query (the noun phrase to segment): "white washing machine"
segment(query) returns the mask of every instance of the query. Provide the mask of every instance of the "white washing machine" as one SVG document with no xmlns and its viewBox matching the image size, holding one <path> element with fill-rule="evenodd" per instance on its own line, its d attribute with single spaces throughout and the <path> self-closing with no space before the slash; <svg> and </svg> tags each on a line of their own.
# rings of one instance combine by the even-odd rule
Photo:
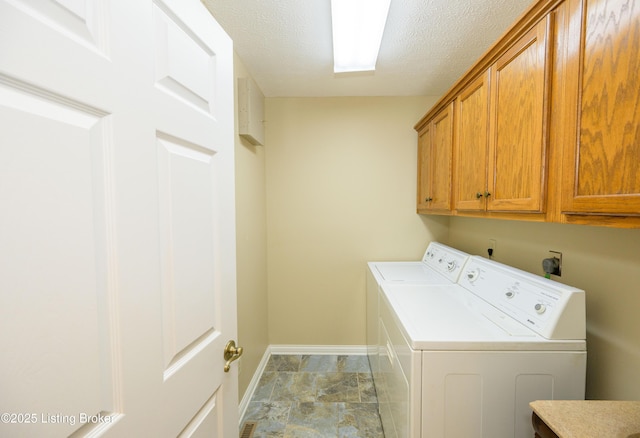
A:
<svg viewBox="0 0 640 438">
<path fill-rule="evenodd" d="M 457 438 L 461 437 L 506 438 L 529 438 L 534 435 L 529 402 L 540 399 L 584 399 L 586 373 L 585 296 L 583 291 L 479 257 L 470 257 L 456 285 L 381 284 L 379 315 L 379 370 L 374 376 L 386 438 Z"/>
<path fill-rule="evenodd" d="M 427 284 L 432 285 L 449 284 L 455 284 L 460 276 L 463 266 L 471 255 L 437 242 L 430 242 L 421 261 L 379 262 L 368 262 L 367 267 L 366 283 L 367 319 L 367 351 L 372 372 L 375 376 L 379 369 L 378 365 L 379 327 L 378 321 L 380 288 L 381 284 Z"/>
</svg>

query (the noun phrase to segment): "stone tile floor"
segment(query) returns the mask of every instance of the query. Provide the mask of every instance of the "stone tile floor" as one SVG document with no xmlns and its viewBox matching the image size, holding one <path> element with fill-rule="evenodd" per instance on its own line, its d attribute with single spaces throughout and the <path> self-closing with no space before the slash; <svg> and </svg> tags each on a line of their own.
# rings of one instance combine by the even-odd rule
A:
<svg viewBox="0 0 640 438">
<path fill-rule="evenodd" d="M 384 438 L 377 407 L 377 400 L 367 356 L 309 355 L 271 355 L 242 420 L 242 426 L 246 422 L 257 422 L 254 438 L 278 437 L 289 438 L 356 438 Z"/>
</svg>

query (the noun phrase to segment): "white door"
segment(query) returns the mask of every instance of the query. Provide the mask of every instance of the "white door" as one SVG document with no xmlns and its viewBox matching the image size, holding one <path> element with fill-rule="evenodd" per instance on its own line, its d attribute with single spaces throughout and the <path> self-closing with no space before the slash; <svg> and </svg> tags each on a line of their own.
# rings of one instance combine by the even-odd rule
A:
<svg viewBox="0 0 640 438">
<path fill-rule="evenodd" d="M 232 437 L 238 434 L 237 365 L 224 374 L 223 350 L 227 341 L 236 337 L 232 43 L 198 0 L 0 0 L 0 415 L 0 437 L 57 437 L 72 436 L 155 437 L 193 436 Z"/>
</svg>

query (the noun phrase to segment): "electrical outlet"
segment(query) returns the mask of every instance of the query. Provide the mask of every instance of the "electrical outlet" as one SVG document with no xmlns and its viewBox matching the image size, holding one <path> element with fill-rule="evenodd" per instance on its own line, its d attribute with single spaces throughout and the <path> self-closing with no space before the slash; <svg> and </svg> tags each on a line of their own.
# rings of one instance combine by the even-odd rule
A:
<svg viewBox="0 0 640 438">
<path fill-rule="evenodd" d="M 551 251 L 550 249 L 549 254 L 554 258 L 558 259 L 558 266 L 556 271 L 551 274 L 558 276 L 559 278 L 562 274 L 562 253 L 557 251 Z"/>
<path fill-rule="evenodd" d="M 496 240 L 494 239 L 489 239 L 489 243 L 488 245 L 487 252 L 490 260 L 492 258 L 495 252 L 496 244 Z"/>
</svg>

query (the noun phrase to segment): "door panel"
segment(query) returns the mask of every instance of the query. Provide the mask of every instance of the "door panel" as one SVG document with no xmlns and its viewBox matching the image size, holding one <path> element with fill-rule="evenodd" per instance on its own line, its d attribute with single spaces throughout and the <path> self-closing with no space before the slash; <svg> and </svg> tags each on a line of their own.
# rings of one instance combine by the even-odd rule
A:
<svg viewBox="0 0 640 438">
<path fill-rule="evenodd" d="M 420 211 L 429 209 L 430 203 L 429 199 L 430 195 L 431 185 L 430 181 L 431 177 L 431 170 L 432 148 L 431 123 L 418 133 L 418 168 L 417 173 L 418 177 L 417 196 L 417 210 Z"/>
<path fill-rule="evenodd" d="M 217 336 L 215 323 L 214 278 L 211 268 L 213 264 L 213 214 L 211 202 L 213 189 L 211 172 L 212 152 L 180 140 L 163 135 L 158 138 L 161 253 L 163 303 L 163 331 L 165 350 L 165 366 L 169 367 L 210 343 L 212 335 Z M 211 272 L 210 275 L 199 275 L 199 272 Z"/>
<path fill-rule="evenodd" d="M 501 57 L 492 68 L 492 119 L 490 129 L 490 137 L 489 196 L 487 202 L 487 210 L 494 211 L 542 212 L 544 208 L 543 196 L 546 180 L 546 154 L 547 142 L 545 125 L 547 119 L 548 89 L 545 85 L 550 71 L 550 31 L 551 15 L 542 20 Z"/>
<path fill-rule="evenodd" d="M 102 0 L 16 0 L 9 2 L 27 16 L 38 21 L 43 25 L 55 31 L 67 39 L 106 56 L 108 49 L 108 41 L 106 31 L 108 23 L 106 2 Z"/>
<path fill-rule="evenodd" d="M 219 406 L 217 403 L 217 398 L 213 395 L 198 412 L 194 418 L 187 425 L 177 436 L 180 438 L 186 437 L 197 438 L 208 438 L 216 436 L 220 436 L 218 432 L 220 428 L 220 423 L 218 418 L 219 412 L 218 413 Z"/>
<path fill-rule="evenodd" d="M 4 396 L 1 411 L 36 415 L 29 433 L 42 435 L 71 433 L 82 425 L 77 415 L 115 414 L 117 402 L 113 391 L 119 386 L 118 365 L 114 360 L 112 345 L 117 340 L 110 319 L 115 310 L 112 306 L 113 290 L 108 288 L 108 277 L 110 273 L 107 223 L 112 220 L 105 194 L 112 184 L 103 171 L 108 159 L 110 120 L 108 115 L 83 104 L 5 77 L 0 79 L 0 145 L 0 199 L 3 205 L 0 220 L 0 323 L 0 349 L 4 354 L 0 387 Z M 19 431 L 20 418 L 15 424 L 0 425 L 10 435 Z M 78 414 L 67 421 L 56 421 L 71 412 Z M 11 410 L 5 408 L 7 394 L 11 394 Z"/>
<path fill-rule="evenodd" d="M 455 165 L 457 170 L 456 185 L 456 203 L 455 208 L 459 210 L 482 211 L 485 207 L 485 199 L 484 195 L 487 185 L 488 126 L 489 100 L 488 94 L 489 82 L 489 73 L 485 73 L 468 86 L 460 95 L 457 100 L 457 115 L 456 158 Z M 478 192 L 482 196 L 477 196 Z"/>
<path fill-rule="evenodd" d="M 450 212 L 451 202 L 451 180 L 453 145 L 453 102 L 437 114 L 418 132 L 418 176 L 417 199 L 417 209 L 420 214 L 434 211 Z"/>
<path fill-rule="evenodd" d="M 598 0 L 574 1 L 570 3 L 573 17 L 583 16 L 582 20 L 571 20 L 571 34 L 578 36 L 570 41 L 568 75 L 575 78 L 575 86 L 569 89 L 567 106 L 575 116 L 576 129 L 568 134 L 566 152 L 563 158 L 562 212 L 584 214 L 640 215 L 640 99 L 640 84 L 638 80 L 640 32 L 640 5 L 636 2 L 615 2 Z"/>
<path fill-rule="evenodd" d="M 637 73 L 640 66 L 640 56 L 637 49 L 640 26 L 640 7 L 632 3 L 630 7 L 605 3 L 601 1 L 587 1 L 584 59 L 582 73 L 582 90 L 580 128 L 580 151 L 577 167 L 578 179 L 575 196 L 640 195 L 640 148 L 638 128 L 640 124 L 640 115 L 638 111 L 640 96 Z"/>
<path fill-rule="evenodd" d="M 213 102 L 213 96 L 215 76 L 215 54 L 212 48 L 205 43 L 162 3 L 155 3 L 154 8 L 155 45 L 155 64 L 156 86 L 177 98 L 206 113 L 211 113 Z"/>
<path fill-rule="evenodd" d="M 0 436 L 82 436 L 99 433 L 105 436 L 237 436 L 237 365 L 224 374 L 223 346 L 236 335 L 232 43 L 198 0 L 135 1 L 0 0 L 0 330 L 13 336 L 0 336 L 0 346 L 8 359 L 0 367 L 0 412 L 35 414 L 31 423 L 0 424 Z"/>
<path fill-rule="evenodd" d="M 434 118 L 433 125 L 433 136 L 431 166 L 431 196 L 433 200 L 430 204 L 430 209 L 437 210 L 449 211 L 451 207 L 451 176 L 453 145 L 453 102 L 449 106 L 444 109 Z"/>
<path fill-rule="evenodd" d="M 227 341 L 235 336 L 235 278 L 228 274 L 235 273 L 233 179 L 233 93 L 230 44 L 223 32 L 206 21 L 208 12 L 198 2 L 197 14 L 188 13 L 193 6 L 179 1 L 155 1 L 153 7 L 155 77 L 153 89 L 157 166 L 160 250 L 161 294 L 155 296 L 162 310 L 164 381 L 159 390 L 163 406 L 176 414 L 180 421 L 162 426 L 173 435 L 207 434 L 207 430 L 215 430 L 214 436 L 233 436 L 238 434 L 237 409 L 236 365 L 229 375 L 222 373 L 222 352 Z"/>
</svg>

